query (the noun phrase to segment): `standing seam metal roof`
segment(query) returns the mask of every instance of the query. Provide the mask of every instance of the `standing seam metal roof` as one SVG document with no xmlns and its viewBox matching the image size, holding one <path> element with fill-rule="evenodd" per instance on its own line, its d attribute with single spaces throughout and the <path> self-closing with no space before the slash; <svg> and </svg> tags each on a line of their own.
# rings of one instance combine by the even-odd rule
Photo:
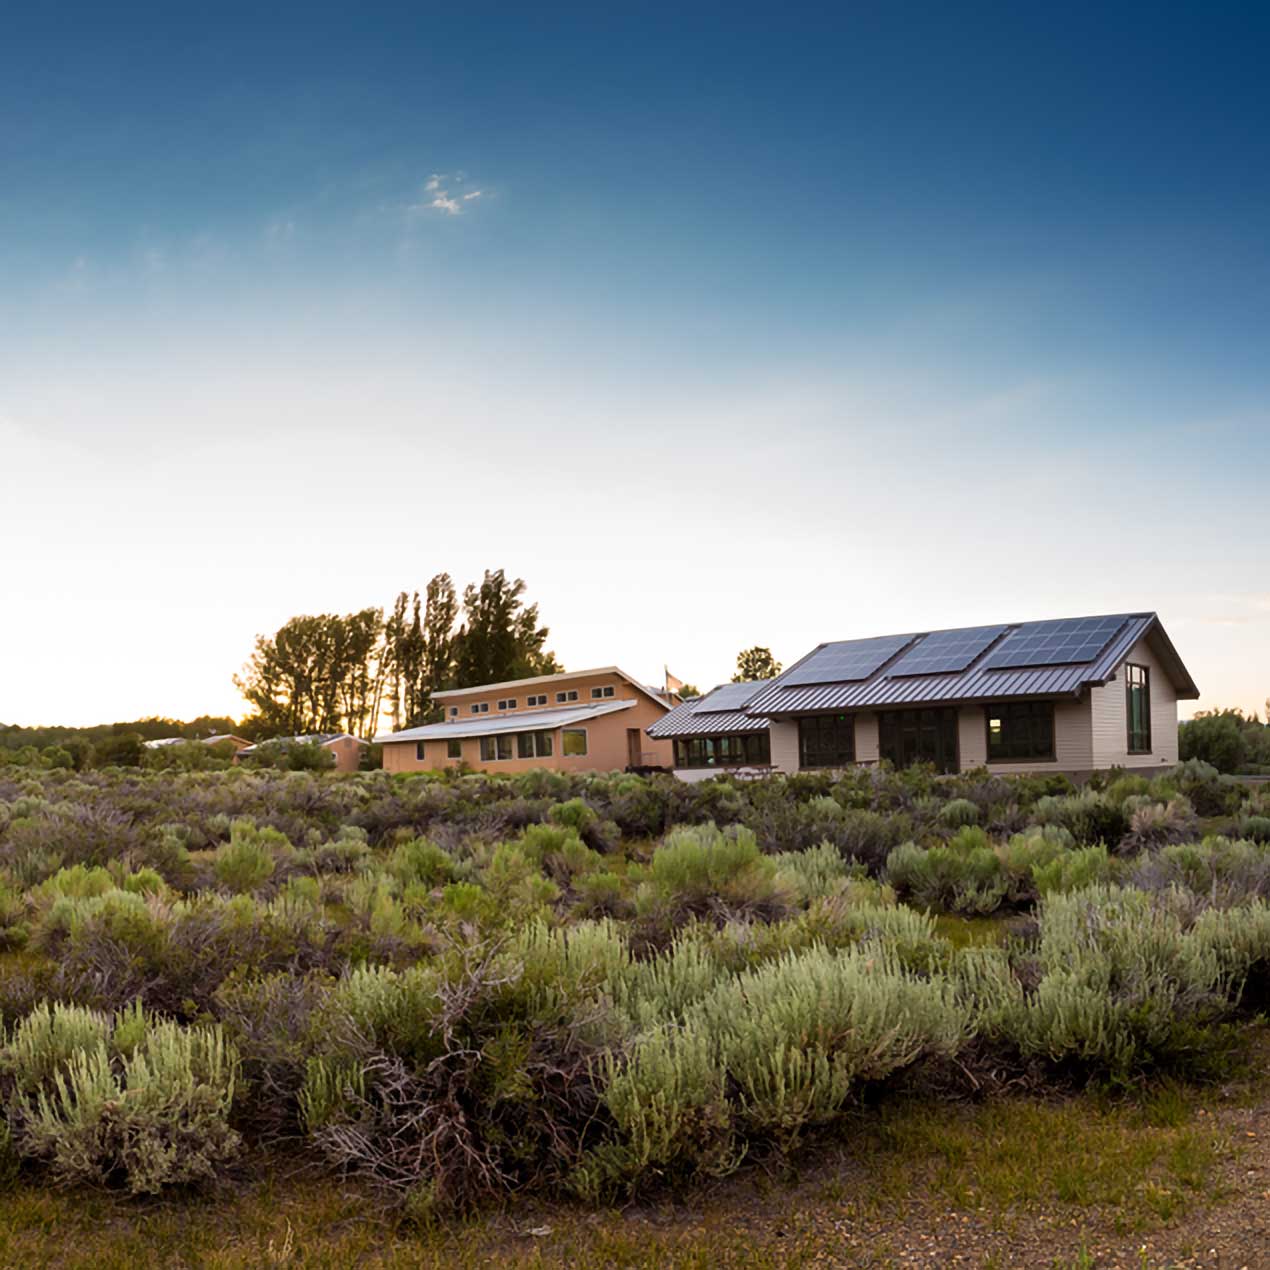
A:
<svg viewBox="0 0 1270 1270">
<path fill-rule="evenodd" d="M 755 691 L 764 689 L 772 681 L 757 681 L 753 683 L 720 685 L 703 696 L 682 703 L 645 730 L 654 740 L 693 736 L 761 732 L 768 728 L 768 720 L 751 716 L 742 708 L 745 702 Z"/>
<path fill-rule="evenodd" d="M 1141 638 L 1156 630 L 1183 679 L 1183 695 L 1199 695 L 1153 613 L 1121 614 L 1125 624 L 1094 661 L 1080 664 L 984 670 L 982 662 L 1020 623 L 1011 624 L 999 639 L 993 641 L 965 671 L 907 677 L 890 677 L 889 670 L 907 651 L 919 646 L 925 635 L 916 636 L 874 674 L 863 681 L 787 686 L 780 675 L 744 705 L 747 715 L 768 717 L 797 712 L 861 709 L 1035 697 L 1076 696 L 1085 688 L 1111 679 L 1121 661 Z M 809 654 L 790 670 L 794 670 L 814 654 Z"/>
</svg>

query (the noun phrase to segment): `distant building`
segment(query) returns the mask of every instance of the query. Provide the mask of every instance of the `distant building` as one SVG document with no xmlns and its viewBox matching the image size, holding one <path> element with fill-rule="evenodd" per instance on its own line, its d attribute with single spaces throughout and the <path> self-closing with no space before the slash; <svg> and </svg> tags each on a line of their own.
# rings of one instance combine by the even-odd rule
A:
<svg viewBox="0 0 1270 1270">
<path fill-rule="evenodd" d="M 646 730 L 679 702 L 677 697 L 641 683 L 615 666 L 524 679 L 433 693 L 433 700 L 446 712 L 444 721 L 377 736 L 374 741 L 383 746 L 383 767 L 391 772 L 438 769 L 464 764 L 475 770 L 518 772 L 538 767 L 575 771 L 670 768 L 674 754 L 669 740 L 651 739 Z"/>
<path fill-rule="evenodd" d="M 150 740 L 144 742 L 145 748 L 161 748 L 175 744 L 188 743 L 200 743 L 208 746 L 212 746 L 228 742 L 233 744 L 235 751 L 240 751 L 249 747 L 251 743 L 246 739 L 230 734 L 220 734 L 203 738 L 169 737 Z"/>
<path fill-rule="evenodd" d="M 362 750 L 368 746 L 369 742 L 344 733 L 323 733 L 271 738 L 246 747 L 239 751 L 239 756 L 251 755 L 264 746 L 276 747 L 283 751 L 294 745 L 316 745 L 332 753 L 335 759 L 335 770 L 342 772 L 353 772 L 360 769 Z"/>
<path fill-rule="evenodd" d="M 1199 691 L 1155 613 L 1142 612 L 912 633 L 821 644 L 770 682 L 716 698 L 721 688 L 651 726 L 650 736 L 673 739 L 689 771 L 707 757 L 735 759 L 743 718 L 761 722 L 767 727 L 770 762 L 780 772 L 835 769 L 887 760 L 900 768 L 924 761 L 947 773 L 983 766 L 1000 773 L 1059 772 L 1078 776 L 1115 766 L 1136 769 L 1167 767 L 1178 762 L 1177 701 L 1198 698 Z"/>
</svg>

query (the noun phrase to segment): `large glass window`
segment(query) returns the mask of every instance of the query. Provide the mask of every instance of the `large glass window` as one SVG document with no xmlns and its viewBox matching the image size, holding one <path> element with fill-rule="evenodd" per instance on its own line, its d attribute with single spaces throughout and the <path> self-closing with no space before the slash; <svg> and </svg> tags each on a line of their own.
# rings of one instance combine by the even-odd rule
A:
<svg viewBox="0 0 1270 1270">
<path fill-rule="evenodd" d="M 553 752 L 553 737 L 550 731 L 526 732 L 516 734 L 518 758 L 534 758 L 551 757 Z"/>
<path fill-rule="evenodd" d="M 486 762 L 511 760 L 513 754 L 512 737 L 509 733 L 496 736 L 485 736 L 480 739 L 481 760 Z"/>
<path fill-rule="evenodd" d="M 905 768 L 917 763 L 930 763 L 941 773 L 957 772 L 959 768 L 958 735 L 958 712 L 955 708 L 939 707 L 882 711 L 878 716 L 880 756 L 898 768 Z"/>
<path fill-rule="evenodd" d="M 770 745 L 768 731 L 759 732 L 733 735 L 706 736 L 676 739 L 675 744 L 676 766 L 680 768 L 701 768 L 735 766 L 770 766 Z"/>
<path fill-rule="evenodd" d="M 987 744 L 987 757 L 990 762 L 1051 760 L 1055 759 L 1054 738 L 1054 709 L 1052 701 L 995 703 L 986 707 Z"/>
<path fill-rule="evenodd" d="M 447 757 L 450 759 L 457 759 L 461 758 L 461 739 L 448 739 L 446 743 L 447 747 Z"/>
<path fill-rule="evenodd" d="M 562 753 L 566 756 L 585 756 L 587 752 L 587 733 L 585 729 L 563 729 L 562 734 Z"/>
<path fill-rule="evenodd" d="M 854 720 L 849 714 L 806 717 L 798 720 L 799 732 L 800 768 L 831 768 L 847 766 L 855 761 L 854 736 Z"/>
<path fill-rule="evenodd" d="M 1127 749 L 1130 754 L 1150 753 L 1152 744 L 1149 678 L 1149 669 L 1143 665 L 1126 664 Z"/>
<path fill-rule="evenodd" d="M 416 744 L 416 757 L 418 761 L 423 761 L 425 758 L 425 743 L 419 740 Z"/>
</svg>

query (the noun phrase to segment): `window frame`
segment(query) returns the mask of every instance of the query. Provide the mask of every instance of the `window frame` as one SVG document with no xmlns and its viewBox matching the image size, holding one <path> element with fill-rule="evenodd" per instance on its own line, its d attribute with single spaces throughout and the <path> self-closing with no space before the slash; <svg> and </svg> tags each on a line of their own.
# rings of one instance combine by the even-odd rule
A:
<svg viewBox="0 0 1270 1270">
<path fill-rule="evenodd" d="M 588 730 L 584 728 L 561 728 L 561 757 L 565 758 L 580 757 L 587 757 L 589 750 Z M 582 749 L 578 751 L 570 751 L 569 746 L 569 737 L 582 737 Z"/>
<path fill-rule="evenodd" d="M 517 759 L 537 759 L 554 757 L 554 739 L 552 729 L 543 729 L 515 733 L 517 755 Z"/>
<path fill-rule="evenodd" d="M 449 707 L 449 717 L 453 718 L 457 718 L 460 712 L 458 706 L 453 705 Z"/>
<path fill-rule="evenodd" d="M 511 740 L 513 733 L 491 733 L 480 738 L 480 756 L 482 762 L 499 762 L 510 761 L 514 756 Z M 504 748 L 503 742 L 506 742 L 506 753 L 502 752 Z"/>
<path fill-rule="evenodd" d="M 1150 667 L 1143 664 L 1125 662 L 1126 752 L 1131 755 L 1148 755 L 1153 752 L 1151 695 L 1150 690 Z M 1142 708 L 1141 727 L 1135 730 L 1134 715 L 1134 693 L 1140 693 Z"/>
<path fill-rule="evenodd" d="M 461 738 L 446 738 L 447 753 L 446 758 L 452 760 L 462 758 L 462 753 Z"/>
<path fill-rule="evenodd" d="M 425 748 L 426 742 L 422 740 L 416 741 L 416 761 L 426 761 L 426 752 Z"/>
<path fill-rule="evenodd" d="M 770 748 L 770 731 L 764 730 L 743 733 L 703 734 L 697 736 L 674 738 L 674 767 L 686 770 L 703 770 L 733 767 L 771 767 Z"/>
<path fill-rule="evenodd" d="M 592 700 L 598 700 L 615 697 L 615 689 L 613 685 L 603 685 L 591 688 L 590 695 Z"/>
<path fill-rule="evenodd" d="M 526 706 L 530 708 L 538 706 L 545 706 L 548 702 L 548 695 L 544 693 L 542 694 L 532 694 L 527 697 L 526 702 Z"/>
<path fill-rule="evenodd" d="M 798 726 L 799 770 L 832 770 L 854 765 L 856 761 L 855 715 L 850 713 L 800 716 L 797 720 Z M 849 735 L 848 753 L 844 756 L 842 745 L 834 746 L 832 750 L 819 744 L 813 750 L 808 744 L 808 735 L 814 727 L 817 732 L 824 732 L 826 724 L 845 725 Z M 809 761 L 809 756 L 815 754 L 819 760 L 832 751 L 832 761 Z"/>
<path fill-rule="evenodd" d="M 479 702 L 471 704 L 470 709 L 471 714 L 487 714 L 489 711 L 489 702 Z"/>
<path fill-rule="evenodd" d="M 989 765 L 1026 763 L 1057 762 L 1057 749 L 1055 703 L 1051 700 L 1022 700 L 985 703 L 984 708 L 985 748 L 986 761 Z M 994 714 L 1002 719 L 1002 733 L 1004 738 L 1009 722 L 1009 717 L 1012 712 L 1017 715 L 1028 714 L 1034 721 L 1038 707 L 1047 707 L 1049 726 L 1049 745 L 1047 753 L 1031 750 L 1020 753 L 993 753 L 992 721 Z M 1029 726 L 1029 740 L 1035 740 L 1034 723 Z M 1017 748 L 1020 741 L 1015 740 L 1011 743 Z"/>
<path fill-rule="evenodd" d="M 497 701 L 497 709 L 501 711 L 516 710 L 518 707 L 517 698 L 505 698 Z"/>
<path fill-rule="evenodd" d="M 569 690 L 560 690 L 556 692 L 555 696 L 557 704 L 566 704 L 579 701 L 579 694 L 577 689 L 571 689 Z"/>
</svg>

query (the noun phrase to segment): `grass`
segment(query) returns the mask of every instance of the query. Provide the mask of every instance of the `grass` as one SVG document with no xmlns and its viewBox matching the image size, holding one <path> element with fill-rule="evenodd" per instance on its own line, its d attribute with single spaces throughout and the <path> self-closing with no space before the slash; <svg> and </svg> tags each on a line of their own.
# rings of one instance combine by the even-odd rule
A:
<svg viewBox="0 0 1270 1270">
<path fill-rule="evenodd" d="M 910 1098 L 863 1113 L 840 1135 L 802 1153 L 796 1176 L 751 1172 L 679 1202 L 622 1212 L 535 1201 L 461 1221 L 416 1228 L 382 1215 L 366 1195 L 336 1180 L 288 1176 L 266 1161 L 249 1161 L 245 1172 L 261 1180 L 206 1195 L 134 1203 L 104 1192 L 61 1192 L 26 1184 L 0 1195 L 0 1264 L 46 1264 L 107 1268 L 139 1265 L 344 1267 L 613 1265 L 632 1266 L 792 1266 L 821 1264 L 843 1254 L 843 1229 L 877 1228 L 869 1256 L 887 1264 L 888 1234 L 961 1211 L 999 1231 L 1014 1231 L 1044 1215 L 1065 1227 L 1109 1224 L 1120 1234 L 1164 1226 L 1222 1198 L 1224 1166 L 1238 1149 L 1203 1109 L 1202 1092 L 1164 1083 L 1115 1103 L 1092 1093 L 1047 1102 L 1015 1095 L 976 1106 L 953 1106 Z"/>
</svg>

